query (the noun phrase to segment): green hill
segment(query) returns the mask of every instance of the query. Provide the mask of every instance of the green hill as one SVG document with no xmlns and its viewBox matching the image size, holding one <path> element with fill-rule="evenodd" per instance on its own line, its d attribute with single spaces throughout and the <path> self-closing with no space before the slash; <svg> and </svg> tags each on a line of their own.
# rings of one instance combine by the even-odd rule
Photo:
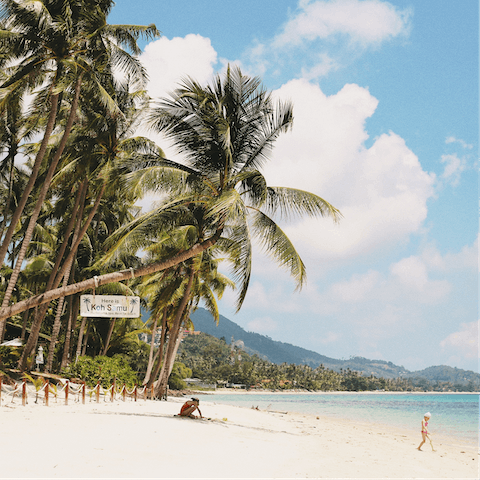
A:
<svg viewBox="0 0 480 480">
<path fill-rule="evenodd" d="M 221 315 L 218 326 L 209 312 L 202 308 L 198 308 L 191 316 L 195 329 L 218 338 L 224 338 L 229 345 L 233 337 L 235 342 L 242 341 L 244 345 L 243 349 L 250 354 L 256 354 L 261 358 L 268 360 L 273 363 L 280 364 L 284 363 L 301 365 L 303 364 L 315 368 L 322 364 L 325 368 L 337 371 L 349 369 L 360 372 L 366 376 L 375 375 L 373 376 L 393 379 L 399 377 L 420 379 L 424 378 L 430 382 L 448 382 L 461 385 L 473 384 L 478 391 L 480 384 L 480 376 L 477 372 L 463 370 L 446 366 L 435 366 L 419 371 L 411 372 L 401 366 L 382 360 L 371 360 L 361 357 L 353 357 L 347 360 L 337 360 L 303 348 L 275 340 L 267 336 L 247 331 L 227 318 Z"/>
</svg>

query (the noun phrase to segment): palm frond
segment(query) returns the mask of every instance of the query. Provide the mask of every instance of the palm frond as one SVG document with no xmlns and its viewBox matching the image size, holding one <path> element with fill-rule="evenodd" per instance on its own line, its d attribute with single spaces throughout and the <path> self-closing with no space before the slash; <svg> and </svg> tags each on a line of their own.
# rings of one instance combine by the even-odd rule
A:
<svg viewBox="0 0 480 480">
<path fill-rule="evenodd" d="M 259 241 L 264 250 L 281 266 L 287 268 L 297 284 L 297 289 L 300 289 L 306 280 L 306 273 L 305 266 L 294 246 L 287 236 L 273 220 L 260 211 L 257 210 L 252 212 L 252 230 L 253 234 Z"/>
<path fill-rule="evenodd" d="M 302 190 L 284 187 L 268 187 L 267 191 L 268 193 L 267 200 L 264 207 L 267 212 L 272 214 L 279 213 L 282 217 L 289 218 L 293 215 L 301 216 L 306 215 L 313 217 L 331 217 L 336 223 L 343 217 L 339 210 L 334 207 L 322 198 L 312 193 Z"/>
</svg>

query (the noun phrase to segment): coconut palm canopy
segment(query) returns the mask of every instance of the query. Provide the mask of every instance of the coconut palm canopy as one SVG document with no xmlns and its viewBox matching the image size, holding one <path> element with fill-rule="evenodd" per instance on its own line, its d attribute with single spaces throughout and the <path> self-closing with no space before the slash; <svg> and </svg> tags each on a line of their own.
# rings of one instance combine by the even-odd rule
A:
<svg viewBox="0 0 480 480">
<path fill-rule="evenodd" d="M 112 258 L 126 247 L 136 249 L 145 248 L 158 237 L 159 232 L 169 235 L 179 229 L 191 228 L 190 247 L 212 238 L 230 261 L 234 279 L 239 287 L 237 309 L 241 307 L 248 289 L 252 265 L 252 244 L 255 239 L 276 262 L 287 268 L 300 288 L 306 280 L 305 266 L 294 246 L 274 219 L 287 219 L 293 215 L 329 216 L 338 221 L 341 213 L 326 201 L 314 194 L 296 189 L 269 186 L 260 170 L 263 164 L 270 159 L 273 144 L 280 134 L 291 128 L 293 120 L 292 105 L 287 102 L 274 102 L 271 95 L 263 88 L 259 79 L 245 76 L 238 67 L 229 68 L 223 77 L 218 75 L 212 84 L 204 87 L 191 79 L 185 80 L 170 98 L 161 99 L 152 109 L 149 118 L 152 129 L 162 133 L 170 140 L 183 159 L 182 163 L 162 158 L 139 165 L 129 178 L 129 187 L 145 191 L 167 192 L 168 196 L 161 205 L 119 229 L 109 240 L 111 248 L 106 258 Z"/>
</svg>

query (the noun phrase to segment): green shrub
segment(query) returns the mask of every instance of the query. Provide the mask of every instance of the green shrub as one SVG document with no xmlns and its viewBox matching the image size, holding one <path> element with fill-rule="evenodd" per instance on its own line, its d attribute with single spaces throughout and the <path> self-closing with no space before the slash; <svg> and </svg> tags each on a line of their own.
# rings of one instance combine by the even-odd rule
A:
<svg viewBox="0 0 480 480">
<path fill-rule="evenodd" d="M 21 353 L 23 349 L 17 348 L 19 347 L 14 348 L 7 346 L 0 346 L 0 365 L 5 368 L 16 368 L 16 366 L 20 357 Z"/>
<path fill-rule="evenodd" d="M 175 390 L 184 390 L 187 386 L 183 380 L 188 377 L 192 376 L 192 370 L 184 365 L 184 364 L 179 362 L 175 362 L 168 382 L 169 388 Z"/>
<path fill-rule="evenodd" d="M 112 384 L 115 378 L 117 384 L 121 384 L 125 383 L 131 389 L 138 381 L 135 373 L 130 366 L 126 358 L 122 355 L 114 355 L 113 357 L 99 356 L 93 358 L 85 356 L 79 358 L 75 364 L 72 363 L 69 367 L 62 372 L 64 376 L 72 378 L 78 378 L 84 380 L 89 387 L 94 387 L 99 380 L 103 388 L 107 388 Z"/>
</svg>

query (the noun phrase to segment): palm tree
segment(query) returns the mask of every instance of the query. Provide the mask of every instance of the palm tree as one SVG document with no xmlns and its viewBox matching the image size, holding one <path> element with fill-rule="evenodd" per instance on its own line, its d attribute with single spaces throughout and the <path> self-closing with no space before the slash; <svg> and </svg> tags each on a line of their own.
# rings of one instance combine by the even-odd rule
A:
<svg viewBox="0 0 480 480">
<path fill-rule="evenodd" d="M 162 152 L 152 142 L 142 137 L 131 136 L 139 120 L 144 98 L 141 92 L 129 93 L 129 83 L 118 88 L 114 97 L 122 113 L 122 117 L 104 117 L 102 107 L 92 99 L 89 104 L 78 128 L 74 129 L 73 136 L 74 141 L 66 151 L 70 160 L 63 165 L 52 183 L 54 193 L 58 198 L 55 207 L 58 216 L 65 216 L 65 206 L 73 190 L 78 178 L 84 178 L 83 188 L 91 187 L 98 183 L 95 202 L 81 228 L 83 205 L 79 213 L 73 240 L 67 257 L 60 268 L 63 252 L 61 248 L 51 279 L 48 284 L 46 290 L 57 287 L 63 278 L 65 287 L 78 247 L 96 216 L 94 231 L 90 236 L 90 240 L 97 250 L 101 248 L 102 238 L 106 237 L 123 223 L 132 220 L 135 211 L 140 209 L 132 205 L 136 198 L 132 192 L 121 187 L 121 178 L 125 163 L 134 161 L 137 156 L 143 157 L 151 152 Z M 40 329 L 46 310 L 46 303 L 37 312 L 32 330 L 32 334 L 29 338 L 19 363 L 21 369 L 25 368 L 25 360 L 35 347 Z M 58 333 L 60 319 L 57 319 L 55 332 Z M 69 229 L 63 243 L 69 240 Z M 61 299 L 60 307 L 64 306 Z M 70 224 L 74 217 L 72 213 Z"/>
<path fill-rule="evenodd" d="M 106 23 L 106 18 L 113 4 L 113 0 L 43 0 L 33 3 L 26 1 L 4 0 L 0 20 L 0 28 L 3 42 L 0 51 L 0 66 L 5 66 L 10 62 L 11 77 L 0 86 L 3 92 L 4 104 L 8 102 L 10 96 L 27 84 L 37 87 L 47 85 L 38 96 L 46 106 L 50 101 L 49 116 L 41 146 L 36 157 L 29 181 L 13 217 L 0 249 L 0 260 L 3 261 L 14 231 L 35 181 L 47 149 L 48 141 L 55 125 L 60 100 L 73 90 L 70 112 L 59 144 L 51 161 L 48 173 L 37 201 L 40 206 L 45 197 L 58 162 L 65 146 L 76 115 L 82 82 L 86 81 L 95 86 L 95 91 L 100 97 L 109 114 L 119 114 L 118 110 L 108 91 L 113 81 L 112 71 L 116 66 L 134 75 L 140 80 L 145 78 L 144 70 L 137 60 L 120 47 L 125 46 L 136 54 L 141 53 L 135 42 L 140 34 L 150 37 L 159 35 L 154 25 L 148 27 L 128 26 L 111 26 Z M 7 306 L 23 260 L 21 256 L 28 246 L 40 207 L 38 206 L 31 217 L 20 254 L 3 302 L 2 308 Z M 3 334 L 4 322 L 0 322 L 0 339 Z"/>
<path fill-rule="evenodd" d="M 196 257 L 191 261 L 190 270 L 190 274 L 193 278 L 193 282 L 190 289 L 186 288 L 183 295 L 189 295 L 190 297 L 184 308 L 182 322 L 189 321 L 190 313 L 197 309 L 198 305 L 202 301 L 206 309 L 211 313 L 214 319 L 218 324 L 219 318 L 219 312 L 215 297 L 216 296 L 220 299 L 227 287 L 234 289 L 235 285 L 232 281 L 218 271 L 219 259 L 215 259 L 212 254 L 216 247 L 212 247 Z M 166 353 L 162 370 L 156 386 L 155 392 L 157 397 L 162 398 L 166 391 L 168 380 L 172 371 L 177 352 L 181 339 L 181 333 L 175 331 L 175 322 L 169 336 L 169 347 Z M 190 286 L 190 276 L 188 279 Z"/>
<path fill-rule="evenodd" d="M 170 258 L 134 269 L 133 276 L 138 277 L 164 270 L 196 256 L 217 243 L 227 254 L 232 265 L 235 283 L 240 286 L 237 307 L 241 307 L 247 291 L 251 273 L 252 237 L 258 238 L 266 251 L 282 266 L 287 268 L 300 288 L 306 279 L 305 267 L 292 244 L 271 216 L 276 215 L 281 219 L 290 215 L 331 216 L 336 222 L 341 217 L 340 212 L 320 197 L 301 190 L 269 186 L 259 169 L 269 156 L 276 138 L 291 127 L 293 121 L 292 106 L 287 103 L 274 103 L 270 94 L 262 87 L 259 79 L 247 77 L 237 68 L 228 68 L 224 78 L 217 76 L 213 84 L 204 88 L 193 80 L 186 80 L 171 99 L 162 99 L 150 115 L 152 127 L 172 140 L 185 159 L 184 164 L 158 157 L 157 162 L 149 162 L 133 176 L 133 180 L 152 186 L 151 178 L 157 178 L 157 187 L 171 194 L 161 207 L 136 219 L 127 226 L 119 229 L 113 239 L 112 255 L 127 244 L 139 249 L 149 244 L 160 231 L 166 234 L 186 225 L 202 224 L 202 234 L 188 250 L 182 251 Z M 69 295 L 100 285 L 129 278 L 133 273 L 126 269 L 57 289 L 12 306 L 0 313 L 0 320 L 5 317 L 62 296 Z"/>
</svg>

